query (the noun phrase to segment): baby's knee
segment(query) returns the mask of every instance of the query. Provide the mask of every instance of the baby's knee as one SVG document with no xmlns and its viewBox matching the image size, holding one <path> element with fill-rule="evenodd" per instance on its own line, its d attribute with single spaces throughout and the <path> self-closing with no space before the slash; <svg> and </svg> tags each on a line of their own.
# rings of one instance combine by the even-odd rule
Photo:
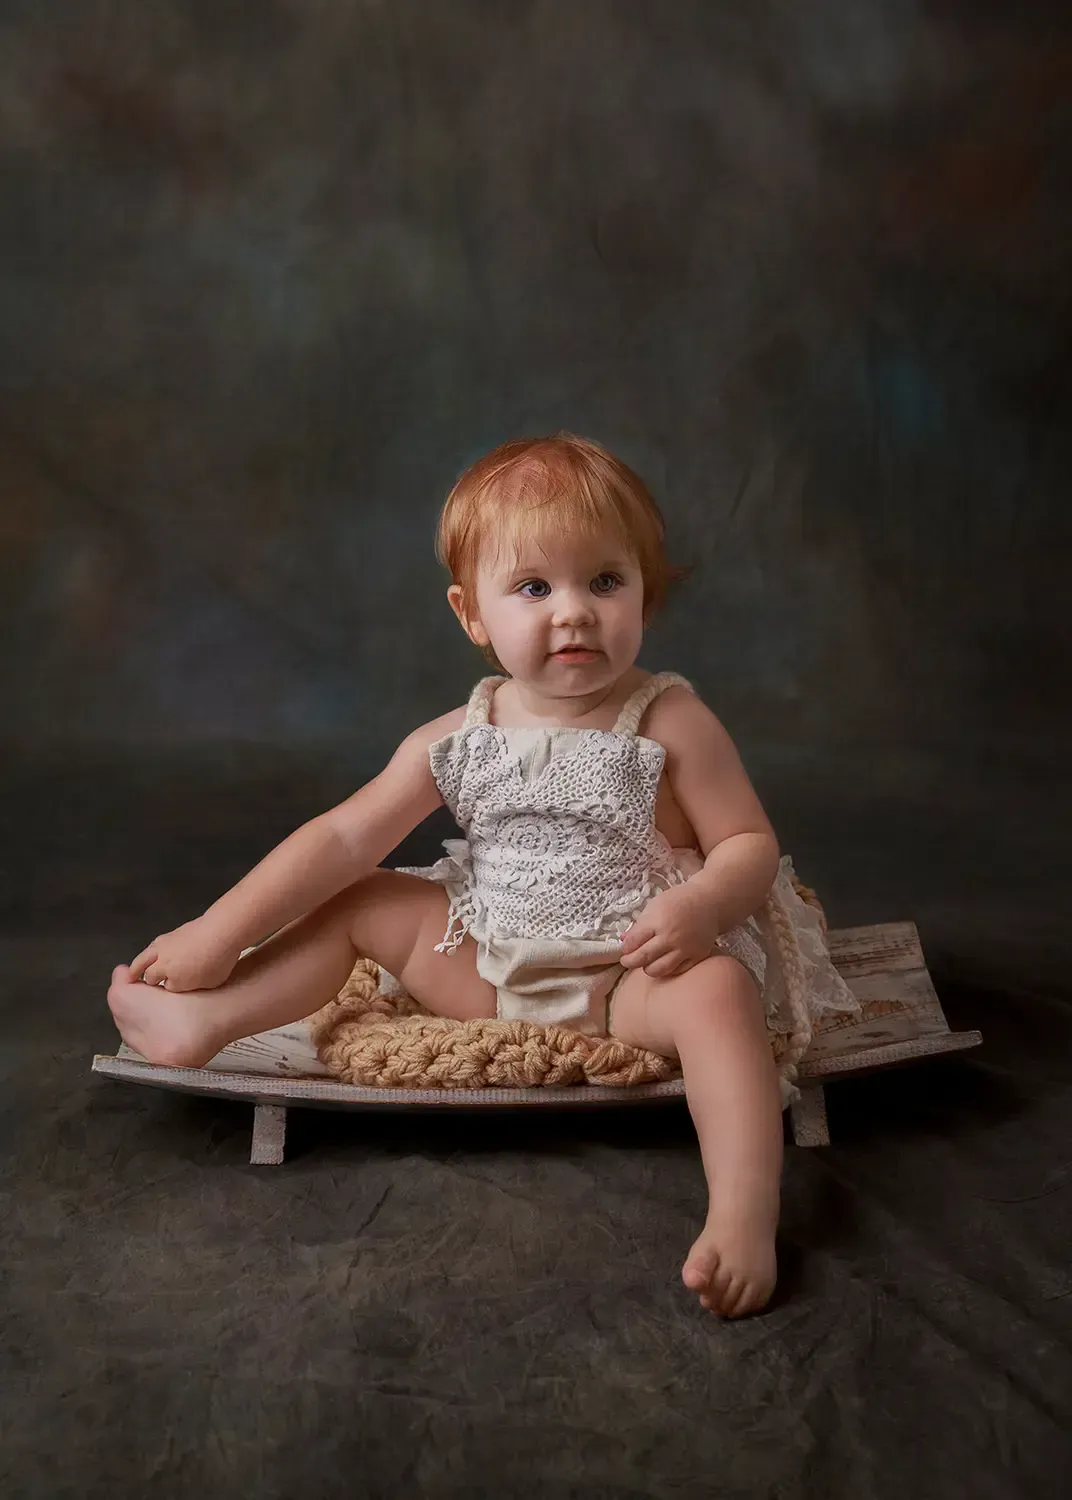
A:
<svg viewBox="0 0 1072 1500">
<path fill-rule="evenodd" d="M 395 872 L 384 867 L 377 867 L 342 889 L 322 905 L 318 910 L 322 918 L 347 917 L 356 911 L 387 907 L 398 902 L 402 877 Z"/>
<path fill-rule="evenodd" d="M 679 1009 L 702 1014 L 721 1013 L 737 1009 L 753 1010 L 759 1002 L 759 991 L 754 977 L 738 959 L 726 953 L 714 953 L 668 983 L 673 986 L 672 1003 Z"/>
<path fill-rule="evenodd" d="M 448 897 L 442 885 L 417 876 L 379 866 L 334 898 L 352 944 L 361 956 L 371 959 L 399 979 L 416 947 L 425 946 L 430 949 L 442 938 L 448 915 Z"/>
</svg>

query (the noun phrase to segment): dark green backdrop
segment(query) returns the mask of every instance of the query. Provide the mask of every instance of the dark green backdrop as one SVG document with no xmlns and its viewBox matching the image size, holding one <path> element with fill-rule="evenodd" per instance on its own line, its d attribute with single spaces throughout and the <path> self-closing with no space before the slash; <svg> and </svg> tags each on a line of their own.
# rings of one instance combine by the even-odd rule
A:
<svg viewBox="0 0 1072 1500">
<path fill-rule="evenodd" d="M 67 893 L 83 897 L 118 811 L 145 793 L 137 859 L 203 871 L 207 896 L 300 818 L 374 774 L 409 727 L 458 703 L 484 666 L 450 616 L 432 546 L 436 510 L 459 468 L 503 437 L 567 427 L 601 439 L 642 470 L 665 508 L 675 557 L 697 566 L 644 647 L 643 665 L 686 673 L 733 731 L 803 873 L 819 883 L 837 922 L 916 916 L 934 961 L 1000 980 L 1057 983 L 1069 892 L 1057 833 L 1067 800 L 1069 357 L 1069 29 L 1061 5 L 930 4 L 497 3 L 57 3 L 0 8 L 0 374 L 5 740 L 50 831 L 36 850 L 78 859 Z M 210 763 L 272 788 L 227 856 L 221 811 L 190 803 L 169 823 L 172 781 Z M 428 824 L 415 840 L 430 855 L 444 828 Z M 28 877 L 17 871 L 10 893 L 26 907 Z"/>
</svg>

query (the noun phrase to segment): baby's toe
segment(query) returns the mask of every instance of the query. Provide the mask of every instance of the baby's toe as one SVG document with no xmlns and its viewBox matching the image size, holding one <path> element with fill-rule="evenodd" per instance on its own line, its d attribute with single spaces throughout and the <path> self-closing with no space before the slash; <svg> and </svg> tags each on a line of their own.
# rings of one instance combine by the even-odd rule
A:
<svg viewBox="0 0 1072 1500">
<path fill-rule="evenodd" d="M 740 1315 L 745 1308 L 748 1301 L 751 1289 L 747 1281 L 739 1277 L 733 1277 L 721 1301 L 721 1310 L 724 1317 L 733 1318 Z"/>
<path fill-rule="evenodd" d="M 761 1311 L 769 1302 L 774 1290 L 774 1281 L 759 1276 L 746 1280 L 730 1316 L 739 1318 Z"/>
<path fill-rule="evenodd" d="M 702 1295 L 709 1284 L 710 1274 L 693 1262 L 688 1262 L 682 1270 L 682 1280 L 687 1288 Z"/>
<path fill-rule="evenodd" d="M 714 1283 L 719 1269 L 719 1256 L 714 1246 L 705 1246 L 699 1241 L 691 1251 L 682 1271 L 682 1278 L 686 1287 L 700 1295 L 703 1302 L 715 1293 Z"/>
<path fill-rule="evenodd" d="M 724 1315 L 724 1305 L 732 1280 L 729 1270 L 722 1265 L 718 1251 L 712 1244 L 704 1244 L 701 1238 L 693 1247 L 682 1271 L 683 1284 L 698 1295 L 701 1306 L 717 1315 Z"/>
<path fill-rule="evenodd" d="M 735 1279 L 729 1271 L 723 1267 L 712 1280 L 709 1291 L 712 1312 L 721 1317 L 728 1316 L 728 1309 L 733 1299 L 736 1283 Z"/>
</svg>

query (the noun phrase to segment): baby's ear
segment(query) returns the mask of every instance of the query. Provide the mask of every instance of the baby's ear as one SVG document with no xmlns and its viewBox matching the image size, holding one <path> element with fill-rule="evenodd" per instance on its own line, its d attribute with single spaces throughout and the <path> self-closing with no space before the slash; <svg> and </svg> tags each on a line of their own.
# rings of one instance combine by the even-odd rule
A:
<svg viewBox="0 0 1072 1500">
<path fill-rule="evenodd" d="M 453 584 L 447 591 L 448 600 L 469 640 L 475 645 L 487 649 L 490 644 L 490 639 L 477 613 L 470 614 L 464 592 L 460 585 Z"/>
</svg>

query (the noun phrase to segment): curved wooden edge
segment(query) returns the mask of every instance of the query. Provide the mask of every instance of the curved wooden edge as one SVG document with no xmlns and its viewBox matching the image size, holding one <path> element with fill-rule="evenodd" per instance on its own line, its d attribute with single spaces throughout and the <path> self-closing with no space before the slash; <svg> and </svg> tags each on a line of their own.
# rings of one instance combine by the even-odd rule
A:
<svg viewBox="0 0 1072 1500">
<path fill-rule="evenodd" d="M 618 1088 L 587 1085 L 571 1086 L 541 1086 L 528 1089 L 434 1089 L 372 1088 L 311 1078 L 278 1078 L 201 1069 L 169 1068 L 121 1057 L 98 1055 L 93 1058 L 92 1071 L 109 1077 L 185 1092 L 249 1100 L 258 1103 L 315 1107 L 319 1105 L 359 1109 L 544 1107 L 589 1106 L 613 1103 L 644 1103 L 684 1097 L 683 1080 Z"/>
<path fill-rule="evenodd" d="M 355 1109 L 564 1107 L 651 1103 L 684 1097 L 682 1079 L 619 1088 L 591 1085 L 520 1088 L 448 1089 L 371 1088 L 314 1078 L 273 1077 L 196 1068 L 170 1068 L 118 1056 L 97 1054 L 93 1059 L 92 1071 L 103 1076 L 189 1093 L 251 1100 L 256 1103 L 303 1106 L 349 1107 Z M 808 1064 L 805 1058 L 799 1069 L 799 1084 L 814 1084 L 975 1047 L 983 1042 L 980 1031 L 966 1031 L 913 1039 Z"/>
<path fill-rule="evenodd" d="M 901 1064 L 922 1061 L 928 1058 L 970 1049 L 982 1044 L 983 1036 L 977 1029 L 961 1032 L 944 1032 L 861 1050 L 823 1059 L 803 1059 L 799 1068 L 799 1080 L 820 1083 Z"/>
</svg>

